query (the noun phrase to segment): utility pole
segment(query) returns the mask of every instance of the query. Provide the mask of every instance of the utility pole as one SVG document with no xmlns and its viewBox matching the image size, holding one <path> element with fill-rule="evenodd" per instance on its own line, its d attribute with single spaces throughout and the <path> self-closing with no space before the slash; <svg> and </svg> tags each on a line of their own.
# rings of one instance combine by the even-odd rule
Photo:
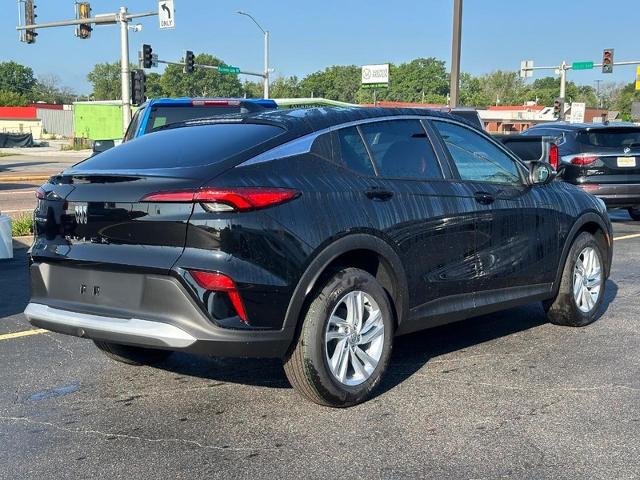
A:
<svg viewBox="0 0 640 480">
<path fill-rule="evenodd" d="M 596 83 L 596 95 L 598 99 L 599 108 L 602 108 L 603 103 L 600 94 L 600 83 L 603 81 L 599 79 L 595 80 L 594 83 Z"/>
<path fill-rule="evenodd" d="M 128 29 L 127 8 L 123 6 L 119 8 L 118 21 L 120 25 L 121 63 L 121 92 L 122 104 L 123 126 L 123 131 L 125 132 L 132 118 L 131 109 L 130 75 L 129 66 L 129 52 Z"/>
<path fill-rule="evenodd" d="M 451 67 L 450 78 L 450 101 L 449 105 L 453 108 L 457 106 L 458 100 L 459 81 L 460 69 L 461 41 L 462 11 L 462 0 L 454 0 L 453 26 L 452 45 Z"/>
<path fill-rule="evenodd" d="M 264 40 L 264 72 L 262 76 L 263 78 L 263 96 L 265 99 L 269 98 L 269 75 L 270 71 L 269 66 L 269 31 L 265 30 L 256 20 L 251 14 L 241 11 L 237 11 L 236 13 L 247 17 L 251 19 L 262 32 Z"/>
</svg>

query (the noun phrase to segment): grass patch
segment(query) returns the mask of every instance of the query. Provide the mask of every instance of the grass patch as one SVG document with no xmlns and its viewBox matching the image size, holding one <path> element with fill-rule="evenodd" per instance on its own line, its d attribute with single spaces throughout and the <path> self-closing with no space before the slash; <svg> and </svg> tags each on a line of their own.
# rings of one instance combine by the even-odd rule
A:
<svg viewBox="0 0 640 480">
<path fill-rule="evenodd" d="M 24 214 L 18 217 L 12 219 L 12 236 L 21 236 L 28 235 L 32 234 L 33 224 L 31 215 Z"/>
<path fill-rule="evenodd" d="M 16 153 L 6 152 L 0 152 L 0 158 L 5 157 L 18 155 Z"/>
</svg>

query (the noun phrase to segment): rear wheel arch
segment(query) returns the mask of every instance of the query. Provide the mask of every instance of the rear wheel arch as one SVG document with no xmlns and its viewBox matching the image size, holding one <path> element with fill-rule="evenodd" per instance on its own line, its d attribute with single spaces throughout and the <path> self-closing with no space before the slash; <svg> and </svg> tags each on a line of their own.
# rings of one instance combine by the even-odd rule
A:
<svg viewBox="0 0 640 480">
<path fill-rule="evenodd" d="M 612 239 L 604 220 L 596 213 L 589 212 L 582 215 L 574 224 L 566 238 L 567 238 L 563 247 L 561 256 L 554 284 L 554 295 L 556 295 L 558 290 L 567 256 L 572 246 L 576 239 L 582 232 L 586 232 L 592 234 L 597 240 L 601 242 L 603 247 L 610 248 L 612 244 Z M 604 258 L 606 273 L 605 277 L 609 277 L 610 267 L 610 256 Z"/>
<path fill-rule="evenodd" d="M 285 328 L 295 329 L 297 333 L 293 336 L 292 341 L 296 339 L 300 316 L 303 312 L 317 285 L 321 285 L 324 277 L 341 268 L 352 267 L 366 271 L 376 278 L 388 294 L 392 308 L 396 316 L 395 320 L 396 326 L 402 322 L 408 312 L 408 287 L 404 268 L 398 255 L 385 241 L 371 234 L 351 234 L 337 240 L 320 251 L 311 262 L 303 274 L 294 291 L 286 313 L 285 322 Z"/>
</svg>

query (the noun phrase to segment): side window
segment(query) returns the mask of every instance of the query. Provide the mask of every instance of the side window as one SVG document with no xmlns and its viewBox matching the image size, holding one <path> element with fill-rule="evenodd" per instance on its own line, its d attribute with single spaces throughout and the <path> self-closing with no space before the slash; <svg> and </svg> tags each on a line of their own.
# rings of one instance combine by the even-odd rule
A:
<svg viewBox="0 0 640 480">
<path fill-rule="evenodd" d="M 141 109 L 136 112 L 131 121 L 128 127 L 124 136 L 123 141 L 124 142 L 128 141 L 134 138 L 136 132 L 139 126 L 140 118 L 144 109 Z"/>
<path fill-rule="evenodd" d="M 379 175 L 383 177 L 400 178 L 425 179 L 444 178 L 434 151 L 422 125 L 418 120 L 395 120 L 393 121 L 373 122 L 361 126 L 361 130 L 366 141 L 370 148 Z"/>
<path fill-rule="evenodd" d="M 360 135 L 358 131 L 355 127 L 342 128 L 336 132 L 338 141 L 338 150 L 340 157 L 341 163 L 347 168 L 363 175 L 374 176 L 375 172 L 368 153 Z"/>
<path fill-rule="evenodd" d="M 433 121 L 434 126 L 440 134 L 457 168 L 461 179 L 466 180 L 500 183 L 521 183 L 521 178 L 517 167 L 513 159 L 496 146 L 471 129 L 447 122 Z"/>
</svg>

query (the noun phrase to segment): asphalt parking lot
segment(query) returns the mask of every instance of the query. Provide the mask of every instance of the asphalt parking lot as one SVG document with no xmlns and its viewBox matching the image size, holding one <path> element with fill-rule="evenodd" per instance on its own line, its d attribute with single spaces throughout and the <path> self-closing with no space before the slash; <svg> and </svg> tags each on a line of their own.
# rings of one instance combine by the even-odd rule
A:
<svg viewBox="0 0 640 480">
<path fill-rule="evenodd" d="M 127 366 L 110 361 L 88 341 L 32 329 L 21 312 L 29 299 L 26 250 L 17 250 L 15 260 L 0 262 L 0 478 L 453 478 L 636 478 L 640 477 L 640 223 L 631 222 L 625 214 L 614 213 L 615 246 L 614 263 L 599 321 L 583 329 L 562 328 L 546 323 L 541 306 L 536 304 L 399 338 L 383 385 L 375 399 L 346 411 L 323 408 L 304 401 L 290 388 L 279 361 L 204 358 L 177 353 L 157 368 Z"/>
</svg>

